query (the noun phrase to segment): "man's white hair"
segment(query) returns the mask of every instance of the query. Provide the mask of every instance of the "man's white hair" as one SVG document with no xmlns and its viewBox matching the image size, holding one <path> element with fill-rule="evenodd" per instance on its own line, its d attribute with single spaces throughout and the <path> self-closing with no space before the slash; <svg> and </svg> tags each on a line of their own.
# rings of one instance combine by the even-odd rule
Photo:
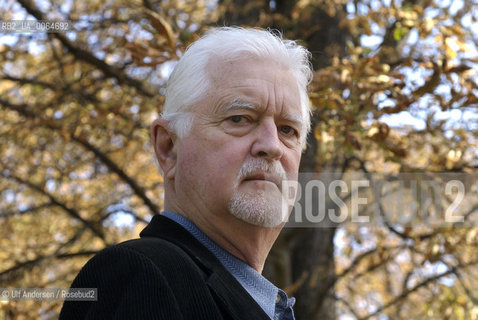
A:
<svg viewBox="0 0 478 320">
<path fill-rule="evenodd" d="M 300 95 L 300 102 L 303 119 L 302 142 L 304 146 L 310 127 L 310 106 L 306 87 L 312 78 L 312 70 L 310 62 L 310 52 L 304 47 L 299 45 L 294 41 L 282 39 L 280 34 L 274 34 L 269 31 L 258 29 L 246 29 L 238 27 L 221 27 L 208 30 L 204 36 L 190 45 L 175 67 L 168 81 L 165 97 L 165 103 L 161 117 L 169 122 L 172 129 L 179 138 L 184 138 L 190 131 L 194 117 L 190 110 L 193 105 L 205 97 L 207 91 L 211 90 L 208 66 L 212 58 L 225 58 L 229 60 L 238 60 L 245 57 L 256 57 L 274 61 L 285 67 L 292 72 L 296 80 Z"/>
</svg>

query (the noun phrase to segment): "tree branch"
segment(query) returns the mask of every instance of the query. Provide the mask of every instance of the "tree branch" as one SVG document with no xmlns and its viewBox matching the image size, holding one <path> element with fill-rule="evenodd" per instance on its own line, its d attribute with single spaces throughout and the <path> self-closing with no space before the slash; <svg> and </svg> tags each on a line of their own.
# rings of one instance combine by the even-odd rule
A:
<svg viewBox="0 0 478 320">
<path fill-rule="evenodd" d="M 0 77 L 0 80 L 7 80 L 17 82 L 21 84 L 27 84 L 40 85 L 42 86 L 53 90 L 58 88 L 58 86 L 53 84 L 35 79 L 19 78 L 7 75 Z"/>
<path fill-rule="evenodd" d="M 376 247 L 368 251 L 364 252 L 356 257 L 346 269 L 336 276 L 334 283 L 341 278 L 345 276 L 358 266 L 360 262 L 369 256 L 377 252 L 380 247 Z M 388 247 L 380 248 L 381 249 L 385 251 L 389 250 L 402 249 L 408 248 L 411 246 L 404 244 L 401 245 L 392 247 Z"/>
<path fill-rule="evenodd" d="M 88 63 L 94 66 L 103 72 L 106 76 L 115 78 L 122 84 L 126 84 L 135 88 L 142 94 L 149 97 L 153 97 L 155 94 L 146 89 L 141 81 L 131 78 L 124 73 L 112 66 L 97 58 L 90 52 L 81 48 L 74 46 L 72 42 L 63 34 L 59 33 L 48 33 L 48 36 L 52 36 L 58 39 L 77 59 Z M 17 0 L 27 11 L 30 14 L 38 20 L 46 20 L 45 15 L 28 0 Z"/>
<path fill-rule="evenodd" d="M 72 140 L 77 142 L 83 146 L 88 150 L 94 153 L 94 155 L 102 161 L 111 171 L 115 173 L 131 187 L 137 196 L 138 196 L 142 199 L 146 206 L 150 209 L 153 214 L 159 214 L 159 209 L 146 195 L 145 191 L 139 185 L 111 160 L 107 155 L 102 152 L 97 148 L 88 142 L 86 138 L 72 136 Z"/>
<path fill-rule="evenodd" d="M 110 170 L 118 175 L 125 183 L 129 185 L 134 192 L 145 204 L 151 211 L 152 214 L 158 214 L 160 210 L 158 206 L 153 203 L 146 195 L 145 190 L 137 184 L 135 180 L 129 176 L 120 168 L 104 153 L 96 147 L 89 143 L 86 139 L 74 136 L 73 134 L 70 134 L 71 139 L 84 147 L 90 151 L 106 165 Z M 28 110 L 28 105 L 24 104 L 14 104 L 0 98 L 0 104 L 7 108 L 15 111 L 25 116 L 34 120 L 43 120 L 34 113 Z M 61 130 L 61 126 L 49 122 L 44 126 L 54 130 Z"/>
<path fill-rule="evenodd" d="M 47 208 L 53 205 L 51 202 L 49 202 L 36 206 L 32 207 L 22 210 L 18 210 L 1 213 L 0 214 L 0 219 L 3 218 L 7 218 L 14 215 L 18 214 L 22 215 L 27 213 L 31 213 L 39 210 L 45 208 Z"/>
<path fill-rule="evenodd" d="M 405 299 L 410 294 L 415 292 L 419 289 L 426 286 L 431 283 L 444 277 L 453 274 L 455 274 L 458 269 L 466 267 L 473 265 L 478 264 L 478 260 L 464 264 L 455 266 L 444 272 L 431 277 L 427 278 L 413 287 L 404 291 L 399 295 L 387 303 L 380 307 L 374 312 L 366 316 L 359 318 L 359 320 L 366 320 L 376 316 L 383 311 L 389 308 L 399 302 Z"/>
<path fill-rule="evenodd" d="M 93 255 L 97 254 L 100 250 L 86 250 L 88 251 L 84 251 L 69 253 L 45 256 L 41 256 L 31 260 L 26 261 L 19 263 L 12 267 L 0 272 L 0 279 L 12 272 L 13 272 L 26 267 L 32 266 L 46 259 L 56 258 L 57 259 L 64 259 L 81 256 L 86 256 Z"/>
<path fill-rule="evenodd" d="M 333 294 L 333 298 L 337 301 L 342 302 L 345 306 L 349 312 L 351 312 L 358 320 L 359 316 L 355 311 L 352 306 L 348 303 L 348 301 L 335 294 Z"/>
<path fill-rule="evenodd" d="M 64 210 L 66 213 L 75 219 L 80 221 L 92 231 L 97 236 L 104 241 L 105 237 L 103 231 L 97 228 L 92 222 L 85 219 L 81 217 L 79 213 L 74 209 L 69 207 L 65 204 L 61 202 L 52 195 L 39 186 L 32 183 L 21 178 L 17 176 L 11 175 L 3 175 L 6 177 L 14 180 L 19 183 L 23 184 L 40 193 L 49 198 L 49 199 L 52 204 L 57 206 Z"/>
<path fill-rule="evenodd" d="M 474 305 L 478 305 L 478 298 L 474 296 L 474 294 L 473 293 L 465 283 L 463 278 L 458 269 L 456 273 L 455 273 L 459 282 L 460 283 L 469 299 L 473 302 Z"/>
<path fill-rule="evenodd" d="M 23 78 L 19 78 L 8 75 L 6 75 L 2 77 L 1 76 L 0 80 L 6 80 L 10 81 L 17 82 L 23 85 L 29 84 L 34 85 L 39 85 L 57 92 L 59 88 L 63 89 L 61 93 L 67 94 L 71 94 L 76 97 L 81 101 L 85 100 L 90 102 L 97 103 L 98 99 L 94 95 L 83 92 L 79 92 L 72 89 L 69 85 L 65 85 L 60 87 L 56 84 L 54 84 L 35 79 Z"/>
</svg>

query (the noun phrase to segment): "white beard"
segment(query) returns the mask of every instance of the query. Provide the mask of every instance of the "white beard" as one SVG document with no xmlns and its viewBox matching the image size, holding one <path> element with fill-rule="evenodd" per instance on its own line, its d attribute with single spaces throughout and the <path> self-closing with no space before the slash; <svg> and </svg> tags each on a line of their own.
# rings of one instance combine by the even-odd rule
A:
<svg viewBox="0 0 478 320">
<path fill-rule="evenodd" d="M 289 212 L 283 212 L 282 201 L 282 195 L 279 189 L 274 185 L 267 183 L 264 190 L 258 190 L 254 193 L 248 192 L 242 192 L 237 189 L 240 181 L 249 174 L 259 171 L 264 172 L 269 175 L 279 176 L 282 180 L 286 178 L 286 173 L 282 166 L 277 162 L 271 163 L 261 159 L 253 159 L 242 166 L 237 176 L 235 187 L 235 191 L 232 196 L 228 205 L 229 212 L 237 218 L 251 224 L 264 227 L 276 227 L 285 222 Z"/>
</svg>

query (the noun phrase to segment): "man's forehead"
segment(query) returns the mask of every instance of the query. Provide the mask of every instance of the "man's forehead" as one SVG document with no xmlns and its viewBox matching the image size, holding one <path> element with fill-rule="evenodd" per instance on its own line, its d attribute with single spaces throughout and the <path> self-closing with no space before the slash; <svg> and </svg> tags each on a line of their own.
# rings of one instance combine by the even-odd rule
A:
<svg viewBox="0 0 478 320">
<path fill-rule="evenodd" d="M 277 115 L 292 122 L 303 124 L 304 118 L 300 104 L 300 96 L 295 77 L 290 68 L 276 61 L 249 55 L 238 59 L 229 59 L 218 56 L 214 59 L 209 59 L 207 70 L 209 78 L 210 84 L 207 96 L 219 98 L 219 105 L 217 104 L 212 107 L 214 113 L 222 109 L 226 111 L 234 109 L 249 109 L 256 112 L 263 112 L 270 108 L 271 102 Z M 274 91 L 279 95 L 274 97 Z"/>
<path fill-rule="evenodd" d="M 258 57 L 247 53 L 239 57 L 226 57 L 218 55 L 212 55 L 208 60 L 206 67 L 206 71 L 211 79 L 226 79 L 233 80 L 238 77 L 234 74 L 241 73 L 249 73 L 260 72 L 258 69 L 262 67 L 266 67 L 276 71 L 290 71 L 290 69 L 283 64 L 277 61 L 263 57 Z"/>
</svg>

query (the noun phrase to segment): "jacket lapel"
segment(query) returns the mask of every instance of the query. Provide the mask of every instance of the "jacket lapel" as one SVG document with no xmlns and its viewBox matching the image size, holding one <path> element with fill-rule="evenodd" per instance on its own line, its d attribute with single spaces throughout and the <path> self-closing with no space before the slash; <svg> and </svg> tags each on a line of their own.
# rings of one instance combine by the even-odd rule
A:
<svg viewBox="0 0 478 320">
<path fill-rule="evenodd" d="M 232 319 L 239 320 L 245 319 L 258 320 L 270 319 L 269 317 L 235 278 L 227 270 L 215 256 L 185 229 L 175 222 L 166 217 L 159 215 L 155 215 L 149 224 L 140 234 L 141 237 L 158 237 L 169 241 L 182 248 L 196 263 L 206 273 L 206 282 L 217 302 L 225 309 Z"/>
</svg>

